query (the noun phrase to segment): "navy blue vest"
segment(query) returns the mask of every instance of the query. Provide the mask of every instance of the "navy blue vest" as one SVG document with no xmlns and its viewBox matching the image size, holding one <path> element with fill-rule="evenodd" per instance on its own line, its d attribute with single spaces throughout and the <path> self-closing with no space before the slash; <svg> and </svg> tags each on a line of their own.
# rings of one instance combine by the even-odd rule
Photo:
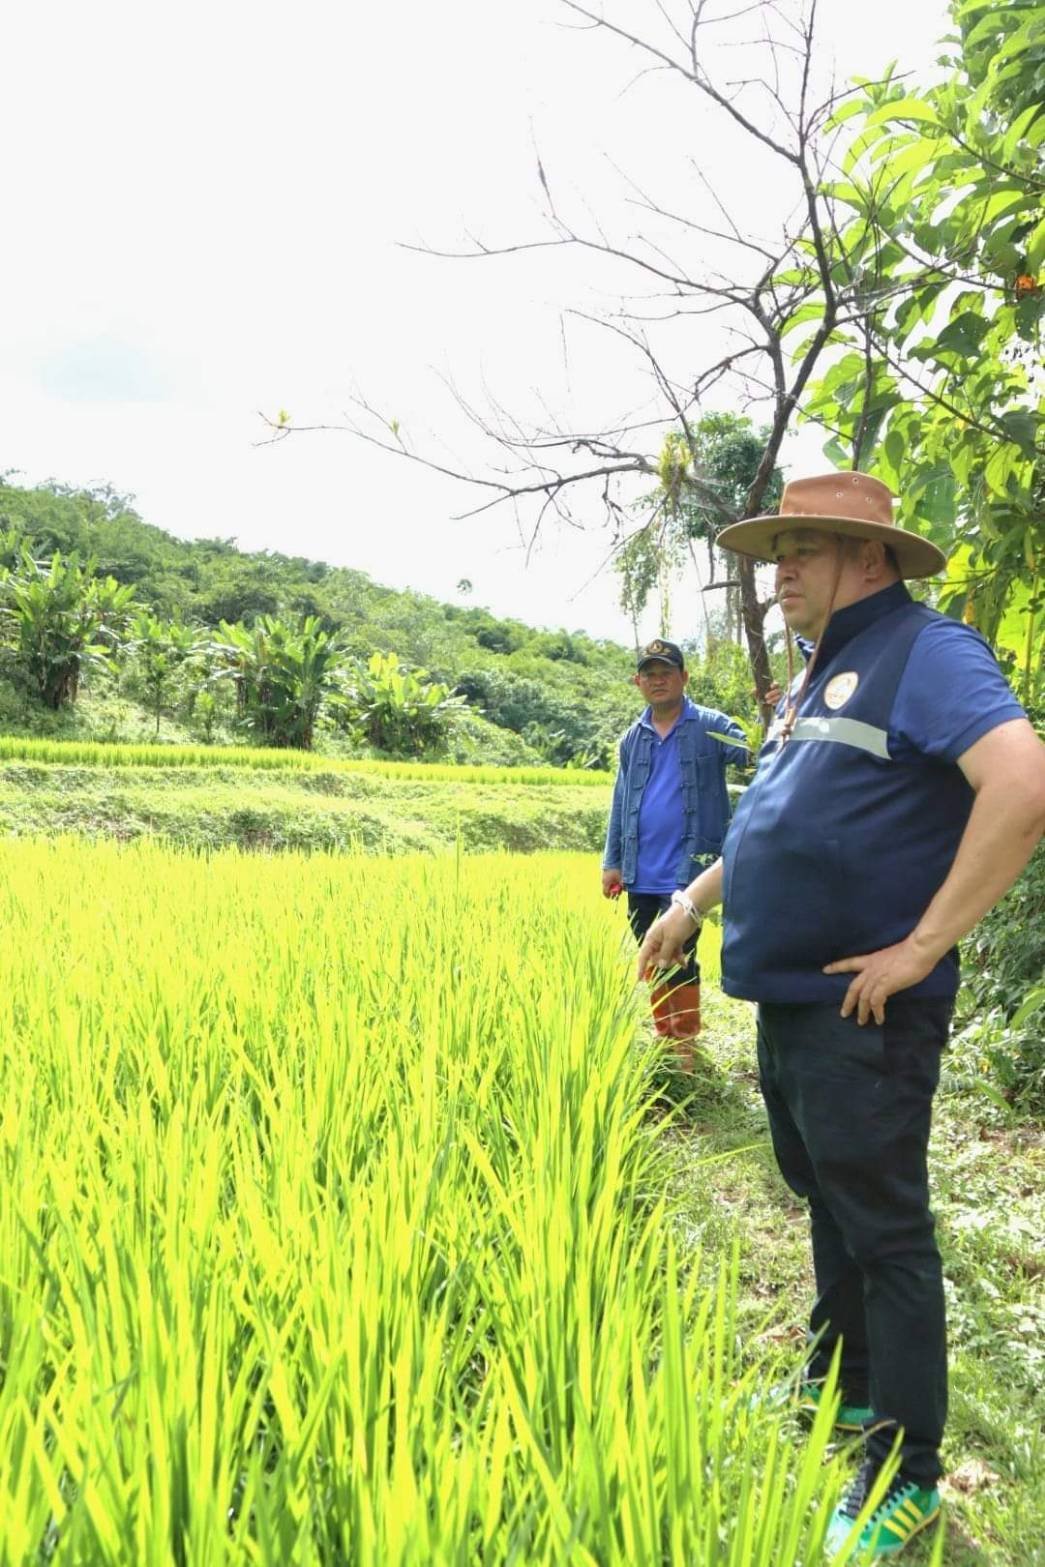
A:
<svg viewBox="0 0 1045 1567">
<path fill-rule="evenodd" d="M 949 871 L 971 810 L 974 795 L 958 766 L 922 756 L 893 761 L 886 741 L 895 698 L 913 643 L 935 612 L 912 601 L 901 583 L 836 612 L 829 624 L 815 671 L 791 739 L 781 745 L 778 718 L 762 750 L 755 779 L 740 801 L 724 846 L 722 988 L 731 995 L 764 1002 L 840 1002 L 853 975 L 825 976 L 821 968 L 836 959 L 868 953 L 903 939 L 914 928 Z M 953 997 L 958 985 L 956 948 L 904 997 Z"/>
</svg>

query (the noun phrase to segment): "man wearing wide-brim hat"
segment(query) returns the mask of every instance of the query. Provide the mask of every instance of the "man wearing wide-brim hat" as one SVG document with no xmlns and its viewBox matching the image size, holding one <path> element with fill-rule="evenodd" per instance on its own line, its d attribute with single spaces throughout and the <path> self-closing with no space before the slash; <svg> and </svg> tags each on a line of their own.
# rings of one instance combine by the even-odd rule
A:
<svg viewBox="0 0 1045 1567">
<path fill-rule="evenodd" d="M 1016 880 L 1045 827 L 1045 751 L 979 633 L 912 600 L 903 580 L 938 573 L 946 559 L 931 542 L 894 524 L 889 489 L 872 477 L 854 471 L 788 483 L 777 514 L 731 524 L 717 538 L 721 547 L 776 564 L 776 596 L 788 628 L 813 644 L 805 670 L 780 700 L 753 782 L 739 804 L 719 862 L 694 880 L 645 940 L 639 965 L 667 966 L 707 909 L 724 902 L 722 982 L 727 993 L 757 1002 L 760 1079 L 777 1160 L 788 1185 L 809 1202 L 816 1287 L 803 1401 L 814 1406 L 833 1355 L 840 1345 L 841 1426 L 865 1431 L 865 1462 L 828 1526 L 829 1553 L 847 1538 L 875 1479 L 898 1439 L 900 1471 L 861 1532 L 860 1561 L 890 1557 L 936 1516 L 947 1385 L 942 1273 L 928 1197 L 927 1149 L 932 1101 L 958 983 L 957 943 Z"/>
</svg>

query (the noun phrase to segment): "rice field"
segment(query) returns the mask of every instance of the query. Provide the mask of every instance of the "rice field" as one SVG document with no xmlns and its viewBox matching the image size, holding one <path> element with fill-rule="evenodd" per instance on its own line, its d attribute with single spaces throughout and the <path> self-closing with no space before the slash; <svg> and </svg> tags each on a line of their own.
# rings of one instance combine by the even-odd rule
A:
<svg viewBox="0 0 1045 1567">
<path fill-rule="evenodd" d="M 62 840 L 0 842 L 0 1567 L 152 1567 L 571 1564 L 583 1567 L 802 1567 L 819 1561 L 828 1511 L 846 1475 L 846 1456 L 828 1451 L 824 1410 L 808 1442 L 795 1442 L 786 1416 L 755 1397 L 780 1368 L 751 1362 L 735 1328 L 736 1258 L 722 1258 L 718 1289 L 702 1291 L 665 1197 L 664 1120 L 651 1112 L 656 1063 L 622 957 L 619 912 L 597 900 L 590 856 L 375 858 L 179 854 L 160 845 Z"/>
<path fill-rule="evenodd" d="M 0 735 L 0 763 L 20 762 L 114 768 L 239 767 L 255 769 L 353 773 L 380 778 L 487 784 L 548 785 L 603 787 L 614 781 L 610 773 L 583 769 L 477 766 L 414 762 L 340 759 L 296 750 L 226 746 L 111 743 Z"/>
</svg>

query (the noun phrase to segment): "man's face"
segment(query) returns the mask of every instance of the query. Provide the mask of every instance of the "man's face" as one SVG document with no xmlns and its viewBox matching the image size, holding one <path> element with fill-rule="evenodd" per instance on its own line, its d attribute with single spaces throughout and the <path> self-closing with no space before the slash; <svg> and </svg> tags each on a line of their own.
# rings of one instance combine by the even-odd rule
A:
<svg viewBox="0 0 1045 1567">
<path fill-rule="evenodd" d="M 635 677 L 636 683 L 650 707 L 670 707 L 680 702 L 688 679 L 688 672 L 678 669 L 675 665 L 658 660 L 650 660 L 645 663 Z"/>
<path fill-rule="evenodd" d="M 774 556 L 776 563 L 776 596 L 786 623 L 792 631 L 816 639 L 822 633 L 831 605 L 832 588 L 835 588 L 834 607 L 839 609 L 862 595 L 862 578 L 858 565 L 844 550 L 840 536 L 809 529 L 783 530 L 774 541 Z M 841 574 L 835 582 L 841 560 Z"/>
</svg>

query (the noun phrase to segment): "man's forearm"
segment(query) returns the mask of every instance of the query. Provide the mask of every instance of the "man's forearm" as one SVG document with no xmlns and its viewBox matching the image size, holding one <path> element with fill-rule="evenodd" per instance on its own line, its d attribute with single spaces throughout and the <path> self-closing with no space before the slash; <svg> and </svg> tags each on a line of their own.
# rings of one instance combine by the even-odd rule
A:
<svg viewBox="0 0 1045 1567">
<path fill-rule="evenodd" d="M 721 858 L 699 875 L 685 890 L 686 894 L 690 899 L 699 913 L 703 915 L 722 901 L 723 862 Z"/>
<path fill-rule="evenodd" d="M 1018 779 L 998 780 L 986 784 L 979 792 L 950 871 L 909 938 L 912 944 L 937 963 L 1011 887 L 1031 856 L 1044 828 L 1040 805 L 1035 798 L 1023 798 Z"/>
</svg>

